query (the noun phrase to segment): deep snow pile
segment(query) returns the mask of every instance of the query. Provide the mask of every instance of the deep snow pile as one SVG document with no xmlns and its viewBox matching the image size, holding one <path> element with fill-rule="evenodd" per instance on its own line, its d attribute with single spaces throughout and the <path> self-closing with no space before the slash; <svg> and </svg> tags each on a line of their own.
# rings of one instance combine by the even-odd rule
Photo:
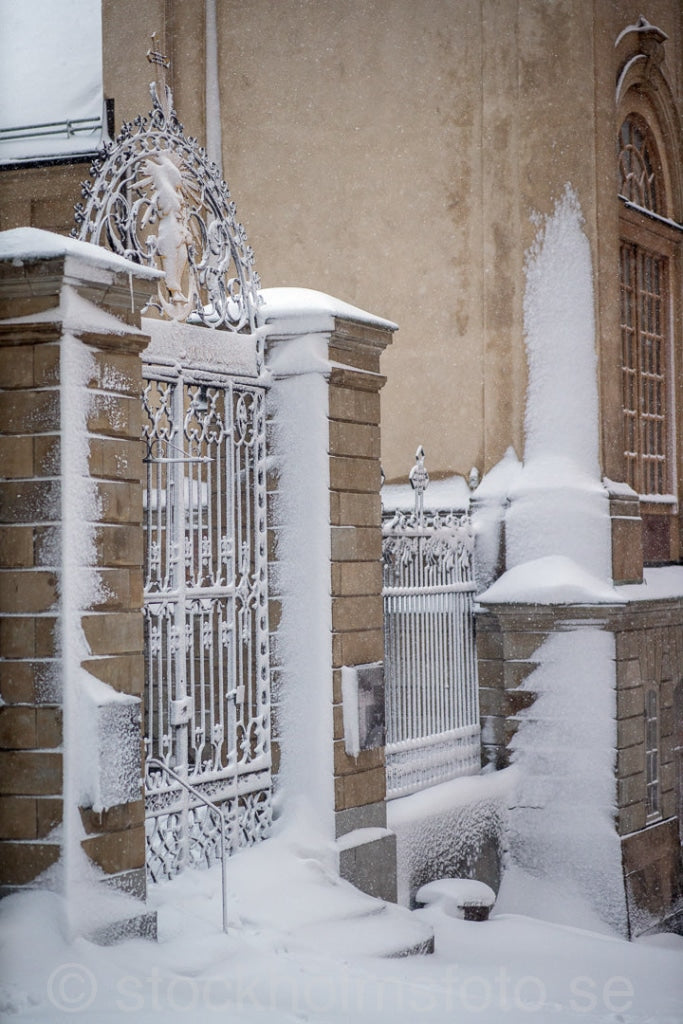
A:
<svg viewBox="0 0 683 1024">
<path fill-rule="evenodd" d="M 352 910 L 359 895 L 333 875 L 302 829 L 302 835 L 282 835 L 236 855 L 229 864 L 231 931 L 221 933 L 220 869 L 189 871 L 174 881 L 150 887 L 150 903 L 159 911 L 159 943 L 133 939 L 112 947 L 99 947 L 82 938 L 67 942 L 60 928 L 59 895 L 45 891 L 10 896 L 0 904 L 0 1015 L 4 1020 L 40 1024 L 80 1019 L 91 1024 L 112 1024 L 134 1019 L 136 1024 L 180 1020 L 187 1024 L 221 1021 L 233 1024 L 315 1021 L 327 1024 L 403 1024 L 477 1021 L 481 1024 L 528 1024 L 528 1020 L 609 1024 L 680 1024 L 683 1001 L 683 940 L 673 935 L 630 944 L 609 933 L 549 924 L 493 908 L 491 921 L 480 923 L 462 921 L 430 908 L 415 915 L 435 928 L 435 955 L 392 960 L 350 955 L 334 958 L 325 939 L 325 920 Z M 302 940 L 298 925 L 315 917 L 320 924 L 314 946 Z M 364 919 L 358 919 L 358 937 L 362 939 Z"/>
<path fill-rule="evenodd" d="M 387 801 L 387 824 L 397 835 L 398 902 L 406 906 L 413 903 L 416 891 L 425 883 L 440 877 L 482 878 L 497 888 L 506 840 L 507 808 L 512 799 L 518 779 L 515 768 L 453 779 L 413 794 Z"/>
<path fill-rule="evenodd" d="M 583 220 L 577 196 L 568 185 L 551 216 L 540 222 L 536 241 L 527 255 L 524 323 L 528 365 L 528 382 L 525 421 L 525 446 L 523 467 L 509 493 L 510 505 L 506 515 L 506 568 L 512 568 L 545 556 L 564 555 L 604 584 L 611 579 L 608 495 L 600 480 L 597 363 L 595 340 L 592 270 L 589 242 L 582 228 Z"/>
<path fill-rule="evenodd" d="M 535 877 L 549 879 L 588 900 L 602 918 L 621 932 L 626 928 L 620 842 L 614 826 L 616 723 L 614 719 L 614 635 L 596 629 L 584 628 L 552 634 L 537 653 L 538 667 L 525 681 L 525 687 L 538 695 L 532 706 L 521 713 L 519 730 L 511 742 L 512 761 L 521 770 L 517 802 L 510 816 L 510 851 L 513 861 Z M 543 914 L 543 899 L 536 895 L 530 908 Z"/>
<path fill-rule="evenodd" d="M 527 255 L 524 318 L 528 363 L 525 452 L 521 469 L 508 454 L 506 472 L 498 471 L 506 486 L 505 539 L 506 572 L 479 597 L 484 605 L 534 603 L 553 605 L 611 603 L 623 601 L 611 582 L 611 549 L 608 495 L 600 479 L 597 370 L 590 249 L 577 196 L 568 185 L 551 216 L 539 221 L 537 239 Z M 588 900 L 598 914 L 616 928 L 624 928 L 625 914 L 619 842 L 613 822 L 615 800 L 614 751 L 616 743 L 614 637 L 587 625 L 552 634 L 533 655 L 539 667 L 524 681 L 524 688 L 538 695 L 534 703 L 518 716 L 519 728 L 511 746 L 513 763 L 520 769 L 519 799 L 511 814 L 512 858 L 540 885 L 536 892 L 532 881 L 524 889 L 531 912 L 543 903 L 542 887 L 549 881 Z M 483 503 L 488 517 L 479 521 L 480 534 L 495 537 L 493 514 Z M 480 488 L 486 498 L 486 477 Z"/>
</svg>

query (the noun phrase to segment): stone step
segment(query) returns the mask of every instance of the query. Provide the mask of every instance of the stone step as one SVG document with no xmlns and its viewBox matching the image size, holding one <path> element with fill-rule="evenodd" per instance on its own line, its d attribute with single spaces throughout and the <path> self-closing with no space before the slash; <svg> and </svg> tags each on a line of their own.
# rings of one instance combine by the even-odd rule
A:
<svg viewBox="0 0 683 1024">
<path fill-rule="evenodd" d="M 380 957 L 391 958 L 432 953 L 434 949 L 434 937 L 432 928 L 406 908 L 394 904 L 382 903 L 368 913 L 299 927 L 293 935 L 303 948 L 310 948 L 337 957 Z"/>
</svg>

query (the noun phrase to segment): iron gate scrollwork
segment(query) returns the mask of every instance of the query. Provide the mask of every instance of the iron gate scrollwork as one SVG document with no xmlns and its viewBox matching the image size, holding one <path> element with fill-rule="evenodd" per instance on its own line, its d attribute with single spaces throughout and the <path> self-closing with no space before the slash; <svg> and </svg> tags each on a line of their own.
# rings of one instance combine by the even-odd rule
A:
<svg viewBox="0 0 683 1024">
<path fill-rule="evenodd" d="M 265 449 L 265 389 L 231 380 L 222 385 L 187 380 L 187 375 L 174 380 L 147 380 L 144 395 L 147 483 L 145 491 L 145 632 L 148 677 L 145 695 L 145 734 L 148 868 L 152 878 L 173 874 L 189 863 L 210 862 L 218 856 L 219 827 L 206 808 L 157 767 L 160 761 L 181 774 L 192 787 L 223 807 L 230 849 L 254 842 L 267 833 L 270 823 L 270 721 L 267 632 Z"/>
<path fill-rule="evenodd" d="M 153 318 L 142 322 L 152 341 L 143 356 L 143 406 L 146 482 L 144 491 L 145 789 L 148 872 L 154 880 L 173 876 L 189 863 L 211 863 L 223 850 L 254 843 L 267 833 L 271 819 L 271 778 L 265 450 L 265 398 L 267 383 L 263 368 L 263 334 L 258 325 L 259 283 L 252 252 L 225 182 L 196 140 L 185 136 L 163 76 L 167 58 L 150 50 L 158 78 L 151 87 L 153 111 L 127 125 L 91 166 L 92 180 L 82 184 L 83 200 L 76 208 L 77 238 L 106 246 L 123 257 L 162 271 L 144 312 Z"/>
</svg>

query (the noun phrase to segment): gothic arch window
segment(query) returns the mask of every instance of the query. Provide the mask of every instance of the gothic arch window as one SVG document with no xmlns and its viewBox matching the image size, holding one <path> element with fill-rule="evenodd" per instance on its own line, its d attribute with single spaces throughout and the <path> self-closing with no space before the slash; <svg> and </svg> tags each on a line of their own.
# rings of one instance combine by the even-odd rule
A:
<svg viewBox="0 0 683 1024">
<path fill-rule="evenodd" d="M 620 146 L 619 155 L 620 197 L 641 209 L 664 216 L 666 212 L 662 207 L 664 196 L 661 168 L 657 153 L 656 146 L 646 123 L 642 117 L 632 114 L 625 119 L 621 127 L 619 139 Z"/>
<path fill-rule="evenodd" d="M 620 286 L 623 448 L 626 480 L 640 494 L 643 519 L 645 558 L 648 563 L 666 562 L 679 556 L 673 517 L 677 511 L 676 434 L 675 388 L 677 359 L 674 349 L 676 326 L 675 307 L 675 259 L 682 231 L 672 215 L 669 179 L 661 144 L 663 133 L 652 129 L 656 120 L 639 90 L 632 107 L 621 120 L 618 135 L 618 192 L 620 200 Z"/>
</svg>

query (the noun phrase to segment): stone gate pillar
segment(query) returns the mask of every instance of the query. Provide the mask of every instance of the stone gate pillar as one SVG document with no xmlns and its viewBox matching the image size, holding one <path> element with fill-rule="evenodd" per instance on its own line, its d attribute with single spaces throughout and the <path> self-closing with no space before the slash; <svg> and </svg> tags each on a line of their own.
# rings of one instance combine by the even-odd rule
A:
<svg viewBox="0 0 683 1024">
<path fill-rule="evenodd" d="M 300 289 L 266 289 L 262 320 L 267 326 L 267 364 L 275 379 L 270 395 L 269 440 L 274 462 L 269 485 L 271 512 L 271 607 L 275 741 L 281 755 L 279 778 L 289 807 L 301 800 L 311 809 L 317 826 L 336 844 L 340 874 L 362 889 L 385 899 L 396 900 L 395 835 L 386 828 L 384 738 L 383 638 L 380 435 L 380 357 L 397 326 L 322 294 Z"/>
<path fill-rule="evenodd" d="M 94 875 L 124 893 L 139 899 L 145 896 L 144 803 L 140 785 L 141 701 L 144 675 L 142 621 L 142 530 L 140 352 L 148 340 L 139 328 L 139 310 L 149 292 L 149 279 L 159 272 L 137 266 L 94 246 L 31 228 L 0 234 L 2 320 L 0 324 L 0 446 L 4 479 L 1 485 L 0 704 L 0 864 L 3 892 L 42 883 L 70 895 Z M 119 899 L 112 914 L 127 931 L 150 932 L 155 922 L 140 912 L 140 903 Z M 75 931 L 105 935 L 111 926 L 98 915 L 69 922 Z M 77 904 L 95 912 L 96 896 L 84 900 L 65 900 L 68 912 Z"/>
</svg>

